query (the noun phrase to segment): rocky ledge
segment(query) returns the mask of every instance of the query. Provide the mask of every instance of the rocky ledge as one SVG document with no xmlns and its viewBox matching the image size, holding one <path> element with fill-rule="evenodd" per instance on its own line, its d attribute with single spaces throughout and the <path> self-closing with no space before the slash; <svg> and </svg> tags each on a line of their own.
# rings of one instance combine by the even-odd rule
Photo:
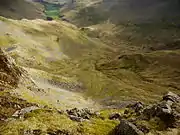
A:
<svg viewBox="0 0 180 135">
<path fill-rule="evenodd" d="M 175 128 L 179 129 L 180 127 L 180 96 L 171 92 L 168 92 L 167 94 L 163 96 L 162 100 L 158 102 L 155 104 L 145 106 L 145 105 L 142 104 L 144 103 L 138 102 L 132 105 L 127 106 L 122 116 L 119 115 L 121 114 L 112 114 L 109 119 L 120 119 L 120 124 L 115 128 L 114 133 L 116 135 L 141 135 L 150 133 L 153 134 L 157 134 L 158 129 L 159 130 L 163 131 L 168 130 Z"/>
</svg>

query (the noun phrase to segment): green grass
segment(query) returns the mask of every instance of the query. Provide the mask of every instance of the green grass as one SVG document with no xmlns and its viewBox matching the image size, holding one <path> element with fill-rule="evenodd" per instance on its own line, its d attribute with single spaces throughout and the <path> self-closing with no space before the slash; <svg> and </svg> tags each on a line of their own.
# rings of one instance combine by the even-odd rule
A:
<svg viewBox="0 0 180 135">
<path fill-rule="evenodd" d="M 115 126 L 116 126 L 120 123 L 117 121 L 110 120 L 106 117 L 103 121 L 101 118 L 91 118 L 90 121 L 85 121 L 81 123 L 75 122 L 70 120 L 67 116 L 63 114 L 59 114 L 58 112 L 54 110 L 43 109 L 39 109 L 32 112 L 28 113 L 24 116 L 25 118 L 24 120 L 20 120 L 20 119 L 9 121 L 1 126 L 0 132 L 3 134 L 11 135 L 13 132 L 13 135 L 19 135 L 21 131 L 22 132 L 30 131 L 40 129 L 41 131 L 41 133 L 46 133 L 49 131 L 58 131 L 58 130 L 62 131 L 66 131 L 71 134 L 75 134 L 92 135 L 107 135 L 107 134 L 112 132 Z"/>
<path fill-rule="evenodd" d="M 22 132 L 26 132 L 29 130 L 35 130 L 40 129 L 42 133 L 47 133 L 45 132 L 50 131 L 65 130 L 71 133 L 76 133 L 77 131 L 77 129 L 78 123 L 71 121 L 67 116 L 59 114 L 58 112 L 54 111 L 47 110 L 43 110 L 39 109 L 41 110 L 36 110 L 30 113 L 25 115 L 25 120 L 23 120 L 9 121 L 8 123 L 4 123 L 1 127 L 0 131 L 2 134 L 11 135 L 11 134 L 15 135 L 19 135 L 21 131 Z"/>
<path fill-rule="evenodd" d="M 106 135 L 110 134 L 119 123 L 118 121 L 114 121 L 106 119 L 107 120 L 96 119 L 92 119 L 92 120 L 88 122 L 84 122 L 80 128 L 80 130 L 83 134 L 84 135 Z"/>
</svg>

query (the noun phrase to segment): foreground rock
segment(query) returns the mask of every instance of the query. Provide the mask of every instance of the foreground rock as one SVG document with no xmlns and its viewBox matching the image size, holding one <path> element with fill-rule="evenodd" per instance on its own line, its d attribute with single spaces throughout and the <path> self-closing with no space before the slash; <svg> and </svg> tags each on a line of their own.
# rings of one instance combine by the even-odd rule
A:
<svg viewBox="0 0 180 135">
<path fill-rule="evenodd" d="M 120 113 L 114 113 L 110 115 L 109 118 L 111 120 L 121 120 L 122 117 L 121 117 Z"/>
<path fill-rule="evenodd" d="M 70 119 L 74 121 L 81 122 L 85 120 L 88 120 L 92 117 L 96 115 L 96 113 L 95 113 L 90 110 L 86 108 L 79 110 L 81 109 L 74 108 L 70 110 L 68 110 L 66 111 Z"/>
<path fill-rule="evenodd" d="M 30 106 L 32 107 L 27 107 L 20 110 L 17 110 L 12 116 L 12 117 L 19 118 L 24 118 L 24 116 L 25 114 L 38 109 L 40 108 L 36 106 Z"/>
<path fill-rule="evenodd" d="M 179 125 L 180 126 L 178 123 L 179 123 L 180 116 L 180 112 L 179 107 L 180 97 L 178 95 L 171 92 L 168 92 L 167 94 L 163 96 L 163 100 L 160 102 L 156 104 L 149 106 L 148 107 L 144 109 L 143 114 L 147 117 L 145 118 L 150 119 L 154 117 L 158 117 L 165 123 L 167 127 L 175 127 Z"/>
<path fill-rule="evenodd" d="M 7 89 L 7 87 L 11 88 L 13 87 L 17 87 L 19 80 L 20 76 L 21 78 L 22 71 L 15 63 L 13 59 L 10 57 L 0 48 L 0 89 L 2 89 L 6 87 Z"/>
<path fill-rule="evenodd" d="M 167 94 L 163 96 L 162 100 L 156 103 L 157 104 L 150 105 L 146 107 L 140 102 L 138 102 L 132 105 L 127 106 L 126 110 L 124 111 L 124 115 L 122 115 L 122 118 L 127 120 L 121 120 L 120 124 L 115 128 L 115 135 L 140 135 L 150 133 L 152 129 L 155 133 L 157 129 L 164 130 L 175 128 L 179 129 L 180 127 L 180 99 L 179 95 L 176 94 L 171 92 L 168 92 Z M 111 116 L 111 118 L 115 118 L 119 116 L 115 114 Z M 150 122 L 154 121 L 155 120 L 153 124 Z"/>
<path fill-rule="evenodd" d="M 138 129 L 135 125 L 131 123 L 126 120 L 121 120 L 121 123 L 115 128 L 117 128 L 115 132 L 115 135 L 143 135 L 144 133 Z"/>
</svg>

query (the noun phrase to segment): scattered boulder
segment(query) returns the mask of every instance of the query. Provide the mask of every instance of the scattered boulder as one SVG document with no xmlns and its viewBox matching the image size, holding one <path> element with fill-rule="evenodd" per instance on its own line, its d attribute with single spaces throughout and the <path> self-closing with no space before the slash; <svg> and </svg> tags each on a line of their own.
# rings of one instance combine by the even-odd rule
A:
<svg viewBox="0 0 180 135">
<path fill-rule="evenodd" d="M 180 99 L 180 97 L 177 95 L 171 92 L 168 92 L 167 94 L 163 96 L 163 100 L 160 102 L 156 104 L 152 105 L 151 105 L 147 107 L 143 110 L 143 115 L 147 116 L 145 117 L 149 119 L 150 119 L 154 117 L 158 117 L 165 123 L 167 127 L 174 127 L 172 126 L 177 125 L 177 121 L 179 121 L 180 117 L 180 109 L 178 113 L 178 110 L 177 110 Z"/>
<path fill-rule="evenodd" d="M 156 116 L 161 117 L 165 117 L 171 114 L 172 112 L 171 106 L 166 102 L 162 101 L 164 102 L 162 102 L 156 106 Z"/>
<path fill-rule="evenodd" d="M 32 107 L 27 107 L 20 110 L 17 110 L 12 116 L 12 117 L 19 118 L 24 118 L 24 116 L 25 114 L 38 109 L 40 108 L 36 106 L 30 106 Z"/>
<path fill-rule="evenodd" d="M 57 112 L 60 114 L 64 114 L 64 111 L 63 110 L 59 110 L 58 108 Z"/>
<path fill-rule="evenodd" d="M 146 134 L 150 132 L 150 129 L 147 127 L 143 125 L 138 125 L 137 128 L 142 131 L 142 132 Z"/>
<path fill-rule="evenodd" d="M 144 135 L 144 133 L 140 130 L 133 124 L 129 122 L 126 120 L 121 120 L 120 124 L 116 127 L 115 131 L 115 135 Z"/>
<path fill-rule="evenodd" d="M 72 115 L 69 115 L 69 118 L 74 121 L 80 122 L 84 121 L 84 119 L 80 117 Z"/>
<path fill-rule="evenodd" d="M 33 130 L 33 134 L 36 135 L 41 135 L 42 134 L 42 130 L 38 129 L 34 129 L 36 130 Z"/>
<path fill-rule="evenodd" d="M 140 112 L 143 108 L 144 106 L 142 102 L 136 102 L 136 103 L 130 106 L 135 112 Z"/>
<path fill-rule="evenodd" d="M 180 101 L 180 97 L 178 95 L 171 92 L 168 92 L 167 94 L 163 96 L 163 100 L 168 101 L 169 100 L 173 102 L 179 102 Z"/>
<path fill-rule="evenodd" d="M 81 109 L 74 108 L 70 110 L 68 110 L 66 111 L 70 118 L 72 120 L 80 122 L 84 120 L 89 120 L 90 118 L 91 117 L 97 114 L 94 113 L 90 110 L 86 108 L 79 110 Z"/>
<path fill-rule="evenodd" d="M 154 105 L 150 105 L 148 106 L 143 110 L 143 114 L 148 120 L 151 119 L 151 118 L 156 116 L 156 111 L 157 107 Z"/>
<path fill-rule="evenodd" d="M 121 115 L 118 113 L 114 113 L 110 115 L 109 118 L 111 120 L 121 120 Z"/>
</svg>

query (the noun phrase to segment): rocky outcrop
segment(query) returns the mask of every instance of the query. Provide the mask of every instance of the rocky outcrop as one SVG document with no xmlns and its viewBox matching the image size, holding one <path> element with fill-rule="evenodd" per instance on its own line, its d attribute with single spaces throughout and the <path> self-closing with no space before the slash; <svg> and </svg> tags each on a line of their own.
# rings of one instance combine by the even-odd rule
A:
<svg viewBox="0 0 180 135">
<path fill-rule="evenodd" d="M 180 102 L 180 97 L 178 95 L 171 92 L 168 92 L 167 94 L 163 96 L 163 100 L 166 101 L 171 101 L 172 103 L 175 102 Z"/>
<path fill-rule="evenodd" d="M 154 117 L 158 117 L 165 123 L 167 127 L 173 127 L 179 125 L 180 127 L 180 125 L 176 123 L 179 123 L 180 115 L 180 111 L 178 107 L 179 106 L 180 98 L 178 95 L 171 92 L 168 92 L 167 94 L 163 96 L 163 100 L 160 102 L 156 104 L 152 105 L 151 105 L 147 107 L 143 110 L 143 114 L 145 115 L 147 119 L 150 119 Z"/>
<path fill-rule="evenodd" d="M 25 114 L 38 109 L 40 108 L 36 106 L 29 106 L 31 107 L 27 107 L 20 110 L 17 110 L 12 116 L 12 117 L 19 118 L 23 118 Z"/>
<path fill-rule="evenodd" d="M 140 113 L 144 107 L 144 104 L 141 102 L 137 102 L 131 105 L 128 105 L 127 108 L 129 108 L 133 110 L 137 113 Z"/>
<path fill-rule="evenodd" d="M 79 110 L 81 109 L 74 108 L 70 110 L 68 110 L 66 111 L 70 119 L 74 121 L 81 122 L 85 120 L 88 120 L 92 117 L 97 115 L 97 114 L 86 108 Z"/>
<path fill-rule="evenodd" d="M 22 73 L 22 70 L 16 66 L 14 60 L 10 57 L 1 49 L 0 50 L 0 88 L 3 89 L 5 87 L 17 87 L 19 80 L 20 77 Z"/>
<path fill-rule="evenodd" d="M 120 124 L 115 128 L 115 135 L 138 135 L 145 134 L 150 132 L 153 127 L 154 129 L 156 125 L 158 127 L 162 130 L 164 130 L 172 128 L 180 128 L 180 96 L 174 93 L 170 92 L 169 92 L 163 96 L 162 100 L 158 102 L 155 104 L 149 105 L 145 107 L 141 102 L 136 102 L 135 104 L 129 105 L 127 107 L 124 112 L 124 113 L 121 117 L 121 119 L 126 119 L 124 120 L 120 120 Z M 116 114 L 112 114 L 110 117 L 112 120 L 120 116 Z M 150 121 L 154 121 L 152 120 L 156 120 L 157 124 L 152 126 Z M 157 123 L 163 123 L 163 127 L 160 125 Z"/>
<path fill-rule="evenodd" d="M 28 74 L 28 72 L 22 68 L 16 65 L 15 61 L 4 51 L 0 48 L 0 90 L 4 90 L 6 88 L 17 88 L 19 83 L 27 87 L 27 89 L 31 90 L 32 91 L 44 91 L 36 86 L 36 85 L 33 81 Z"/>
</svg>

